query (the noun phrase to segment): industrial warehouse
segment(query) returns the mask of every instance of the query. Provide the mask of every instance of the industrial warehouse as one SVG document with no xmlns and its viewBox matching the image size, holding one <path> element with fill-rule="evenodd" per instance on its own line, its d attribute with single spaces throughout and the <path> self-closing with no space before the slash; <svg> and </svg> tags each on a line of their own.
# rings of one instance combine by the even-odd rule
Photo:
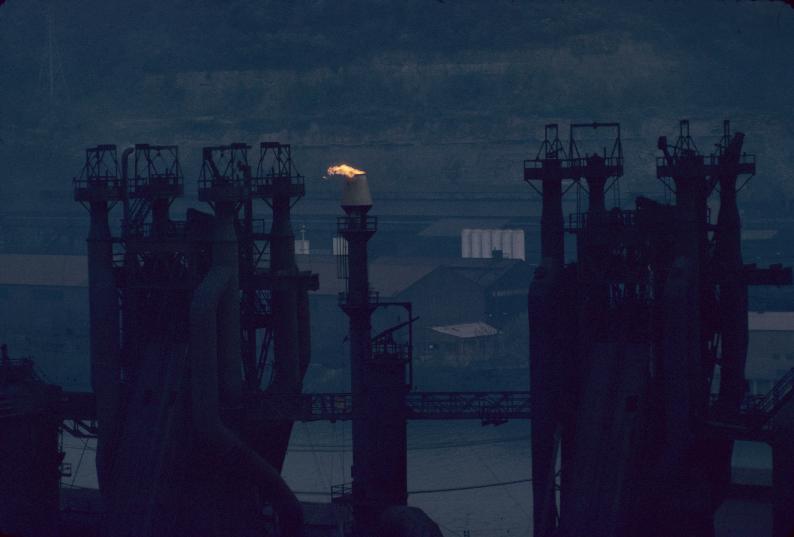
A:
<svg viewBox="0 0 794 537">
<path fill-rule="evenodd" d="M 541 197 L 540 254 L 533 272 L 503 252 L 524 252 L 522 234 L 477 231 L 492 251 L 486 259 L 472 259 L 472 228 L 461 228 L 461 261 L 397 270 L 403 281 L 382 296 L 372 278 L 368 247 L 378 233 L 377 205 L 366 172 L 344 165 L 328 168 L 328 176 L 342 176 L 334 261 L 329 304 L 317 293 L 325 284 L 314 271 L 299 268 L 291 208 L 305 195 L 306 183 L 293 161 L 292 146 L 275 142 L 207 147 L 203 150 L 197 197 L 211 210 L 189 209 L 180 221 L 170 207 L 186 191 L 178 147 L 141 144 L 118 151 L 114 144 L 91 147 L 73 184 L 74 197 L 88 212 L 87 273 L 63 264 L 55 288 L 87 286 L 91 389 L 77 392 L 41 380 L 31 359 L 15 359 L 4 346 L 2 364 L 3 476 L 18 476 L 4 482 L 0 520 L 9 535 L 441 535 L 439 527 L 422 510 L 408 505 L 407 422 L 415 420 L 475 420 L 486 426 L 531 419 L 532 500 L 535 535 L 713 535 L 731 499 L 748 497 L 771 505 L 773 535 L 784 537 L 794 523 L 791 515 L 794 369 L 783 368 L 749 384 L 746 374 L 751 328 L 771 346 L 770 334 L 791 329 L 792 321 L 782 314 L 748 313 L 748 287 L 791 285 L 791 268 L 776 265 L 765 268 L 742 262 L 737 192 L 757 170 L 754 156 L 744 151 L 744 136 L 725 123 L 714 154 L 700 154 L 684 120 L 672 142 L 659 137 L 656 175 L 676 196 L 671 205 L 639 197 L 633 210 L 607 206 L 606 197 L 624 175 L 624 158 L 618 123 L 571 124 L 567 144 L 560 140 L 557 125 L 548 125 L 537 156 L 525 161 L 523 179 Z M 330 503 L 303 504 L 281 476 L 295 423 L 352 421 L 351 481 L 330 488 Z M 420 390 L 422 362 L 439 363 L 438 352 L 463 360 L 497 352 L 496 336 L 515 327 L 514 319 L 528 321 L 529 377 L 505 390 L 505 383 L 491 391 Z M 313 358 L 313 312 L 345 318 L 350 391 L 312 392 L 303 388 Z M 64 488 L 63 436 L 95 440 L 97 497 L 85 489 Z M 731 448 L 737 440 L 770 445 L 773 463 L 769 483 L 735 483 Z M 611 142 L 600 154 L 583 150 L 581 131 L 603 131 Z M 473 314 L 468 323 L 433 307 L 435 292 L 455 311 Z M 576 211 L 563 216 L 563 197 L 571 188 L 578 190 Z M 42 284 L 47 275 L 14 273 L 19 283 Z M 575 257 L 566 258 L 565 233 L 576 238 Z M 713 218 L 707 203 L 713 191 L 719 192 L 719 211 Z M 424 309 L 429 310 L 430 323 L 417 330 Z"/>
</svg>

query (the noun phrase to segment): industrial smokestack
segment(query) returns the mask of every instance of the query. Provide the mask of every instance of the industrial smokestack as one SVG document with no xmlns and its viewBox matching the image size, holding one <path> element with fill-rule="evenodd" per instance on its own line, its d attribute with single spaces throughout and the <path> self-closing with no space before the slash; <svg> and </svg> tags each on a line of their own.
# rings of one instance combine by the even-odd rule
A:
<svg viewBox="0 0 794 537">
<path fill-rule="evenodd" d="M 364 172 L 347 178 L 343 191 L 341 206 L 347 214 L 352 214 L 356 212 L 362 212 L 366 213 L 372 206 L 372 199 L 368 183 L 367 175 Z"/>
<path fill-rule="evenodd" d="M 366 215 L 373 204 L 365 172 L 345 165 L 328 168 L 328 175 L 345 175 L 347 180 L 343 188 L 341 206 L 347 215 L 338 218 L 337 231 L 348 243 L 347 262 L 347 292 L 342 298 L 341 307 L 349 318 L 350 363 L 351 369 L 351 386 L 353 398 L 353 412 L 359 416 L 353 420 L 353 465 L 352 469 L 353 485 L 352 491 L 353 501 L 354 534 L 361 535 L 372 534 L 375 514 L 372 509 L 377 493 L 372 488 L 374 475 L 371 439 L 368 433 L 366 416 L 368 395 L 367 364 L 372 360 L 371 317 L 374 308 L 370 297 L 367 242 L 376 231 L 376 218 Z"/>
</svg>

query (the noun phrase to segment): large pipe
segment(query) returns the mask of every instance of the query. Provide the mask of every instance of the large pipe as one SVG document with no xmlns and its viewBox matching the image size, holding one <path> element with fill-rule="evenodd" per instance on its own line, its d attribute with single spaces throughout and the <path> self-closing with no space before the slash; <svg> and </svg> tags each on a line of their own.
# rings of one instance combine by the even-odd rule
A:
<svg viewBox="0 0 794 537">
<path fill-rule="evenodd" d="M 559 266 L 564 263 L 564 221 L 562 207 L 562 180 L 554 174 L 549 173 L 547 177 L 543 177 L 542 186 L 541 242 L 541 258 L 552 258 Z M 561 166 L 560 161 L 556 159 L 544 160 L 544 166 Z"/>
<path fill-rule="evenodd" d="M 343 190 L 342 207 L 346 214 L 339 231 L 348 243 L 347 265 L 348 269 L 347 295 L 342 307 L 349 318 L 351 385 L 353 411 L 358 417 L 353 420 L 353 464 L 352 468 L 353 490 L 354 535 L 370 535 L 376 523 L 372 506 L 376 493 L 373 489 L 373 451 L 367 416 L 371 410 L 367 403 L 368 379 L 368 364 L 372 358 L 371 323 L 372 306 L 370 302 L 370 290 L 368 268 L 368 241 L 374 233 L 367 216 L 372 204 L 367 175 L 361 174 L 348 179 Z"/>
<path fill-rule="evenodd" d="M 298 318 L 299 346 L 298 348 L 301 383 L 308 369 L 311 359 L 311 328 L 310 305 L 308 290 L 304 287 L 299 291 L 298 298 Z"/>
<path fill-rule="evenodd" d="M 349 316 L 349 333 L 351 366 L 351 384 L 354 412 L 366 413 L 366 394 L 367 390 L 366 365 L 372 356 L 371 339 L 371 312 L 369 302 L 369 285 L 367 255 L 367 235 L 353 232 L 345 234 L 348 244 L 348 287 L 347 312 Z M 354 505 L 364 505 L 368 503 L 370 479 L 369 470 L 372 463 L 369 456 L 371 452 L 365 419 L 354 419 L 353 424 L 353 483 Z M 359 213 L 351 212 L 350 217 L 358 221 L 356 225 L 365 220 L 366 211 Z M 356 516 L 356 524 L 360 523 L 366 516 Z M 362 526 L 371 528 L 372 521 L 366 521 Z"/>
<path fill-rule="evenodd" d="M 300 384 L 298 342 L 298 291 L 297 268 L 295 259 L 294 238 L 290 216 L 289 178 L 278 178 L 273 180 L 276 191 L 272 202 L 273 216 L 270 245 L 271 257 L 271 272 L 286 278 L 273 290 L 272 297 L 273 309 L 277 314 L 274 319 L 274 369 L 271 390 L 276 393 L 293 393 Z"/>
<path fill-rule="evenodd" d="M 222 267 L 229 271 L 231 280 L 219 305 L 218 318 L 223 327 L 219 334 L 219 348 L 226 349 L 225 353 L 219 356 L 220 361 L 218 365 L 221 399 L 224 403 L 233 405 L 239 403 L 242 395 L 241 352 L 239 283 L 239 256 L 235 225 L 236 212 L 233 205 L 225 202 L 215 204 L 215 223 L 212 240 L 212 262 L 214 267 Z"/>
<path fill-rule="evenodd" d="M 270 236 L 271 271 L 277 282 L 272 292 L 272 308 L 275 313 L 273 323 L 273 378 L 267 392 L 274 394 L 296 394 L 301 392 L 303 378 L 309 363 L 304 366 L 301 361 L 309 359 L 303 338 L 308 338 L 308 310 L 301 311 L 304 298 L 308 300 L 305 289 L 301 290 L 295 256 L 295 239 L 291 222 L 291 212 L 290 177 L 277 177 L 273 179 L 274 194 L 272 200 L 273 219 Z M 293 421 L 279 421 L 270 428 L 265 446 L 265 456 L 277 469 L 282 470 L 293 426 Z"/>
<path fill-rule="evenodd" d="M 735 418 L 739 413 L 746 389 L 745 369 L 749 338 L 748 317 L 748 298 L 747 285 L 744 279 L 741 246 L 741 222 L 737 201 L 737 178 L 735 171 L 739 161 L 744 135 L 736 132 L 722 157 L 723 171 L 718 178 L 720 187 L 720 206 L 716 232 L 714 258 L 719 288 L 719 307 L 718 311 L 721 336 L 720 385 L 716 409 L 721 418 L 728 420 Z M 727 438 L 721 438 L 712 443 L 711 449 L 713 498 L 712 506 L 715 510 L 724 499 L 730 484 L 733 441 Z"/>
<path fill-rule="evenodd" d="M 90 227 L 87 245 L 89 296 L 91 384 L 96 397 L 98 432 L 96 461 L 98 482 L 101 490 L 109 490 L 113 462 L 114 444 L 117 434 L 120 399 L 119 389 L 120 355 L 120 328 L 118 296 L 114 278 L 112 240 L 108 219 L 108 203 L 104 201 L 93 201 L 90 206 Z"/>
<path fill-rule="evenodd" d="M 214 266 L 194 293 L 190 311 L 190 357 L 193 425 L 201 442 L 213 455 L 213 459 L 226 464 L 232 477 L 248 481 L 259 486 L 266 500 L 271 502 L 277 514 L 282 535 L 299 537 L 303 532 L 303 518 L 300 503 L 274 467 L 261 457 L 222 422 L 219 412 L 221 398 L 219 374 L 222 370 L 220 364 L 227 362 L 239 362 L 239 348 L 224 347 L 223 342 L 235 339 L 228 334 L 230 323 L 218 322 L 223 317 L 225 297 L 232 293 L 237 295 L 236 273 L 225 266 Z"/>
<path fill-rule="evenodd" d="M 747 287 L 743 275 L 743 264 L 741 248 L 741 223 L 737 201 L 737 176 L 729 171 L 719 176 L 720 190 L 720 207 L 715 236 L 715 260 L 717 265 L 720 294 L 720 310 L 722 333 L 722 349 L 720 394 L 720 405 L 737 412 L 745 393 L 746 383 L 744 372 L 748 343 L 747 298 Z M 743 133 L 736 133 L 724 156 L 727 166 L 738 164 L 743 138 Z"/>
<path fill-rule="evenodd" d="M 560 360 L 558 295 L 561 287 L 561 269 L 553 258 L 545 258 L 537 269 L 530 287 L 528 301 L 529 329 L 529 359 L 531 404 L 533 411 L 531 446 L 532 454 L 532 475 L 534 536 L 547 537 L 554 534 L 557 516 L 556 497 L 554 489 L 557 451 L 561 434 L 560 423 L 560 398 L 562 367 Z"/>
</svg>

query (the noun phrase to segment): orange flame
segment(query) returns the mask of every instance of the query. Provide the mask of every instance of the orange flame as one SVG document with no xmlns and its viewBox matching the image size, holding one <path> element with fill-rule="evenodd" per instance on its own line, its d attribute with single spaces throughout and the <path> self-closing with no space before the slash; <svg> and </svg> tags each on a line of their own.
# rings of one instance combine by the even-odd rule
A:
<svg viewBox="0 0 794 537">
<path fill-rule="evenodd" d="M 328 167 L 327 171 L 327 175 L 341 175 L 351 179 L 355 176 L 364 174 L 367 172 L 355 168 L 346 164 L 339 164 L 341 165 L 332 166 Z"/>
</svg>

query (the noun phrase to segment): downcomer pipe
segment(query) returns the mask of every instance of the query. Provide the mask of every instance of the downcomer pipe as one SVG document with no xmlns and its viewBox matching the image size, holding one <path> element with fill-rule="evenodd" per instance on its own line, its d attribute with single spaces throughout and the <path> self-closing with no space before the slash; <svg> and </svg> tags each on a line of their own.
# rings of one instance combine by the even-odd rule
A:
<svg viewBox="0 0 794 537">
<path fill-rule="evenodd" d="M 190 309 L 190 348 L 189 355 L 191 386 L 191 404 L 193 424 L 201 445 L 205 446 L 217 461 L 227 463 L 231 478 L 246 480 L 259 487 L 265 499 L 271 502 L 277 514 L 282 535 L 293 537 L 300 537 L 303 533 L 303 517 L 300 503 L 276 470 L 222 422 L 219 411 L 220 400 L 219 387 L 219 362 L 228 362 L 230 358 L 220 353 L 240 353 L 239 347 L 219 349 L 218 343 L 231 339 L 223 332 L 229 329 L 229 323 L 218 324 L 223 298 L 234 290 L 235 274 L 228 267 L 217 266 L 212 268 L 194 293 Z"/>
<path fill-rule="evenodd" d="M 104 201 L 92 201 L 90 205 L 90 228 L 87 244 L 89 292 L 90 344 L 91 384 L 96 397 L 97 417 L 99 427 L 97 446 L 97 475 L 100 489 L 107 492 L 110 486 L 113 463 L 114 444 L 117 433 L 120 403 L 119 382 L 120 360 L 120 325 L 118 296 L 113 271 L 113 254 L 112 239 L 108 219 L 108 203 Z"/>
</svg>

